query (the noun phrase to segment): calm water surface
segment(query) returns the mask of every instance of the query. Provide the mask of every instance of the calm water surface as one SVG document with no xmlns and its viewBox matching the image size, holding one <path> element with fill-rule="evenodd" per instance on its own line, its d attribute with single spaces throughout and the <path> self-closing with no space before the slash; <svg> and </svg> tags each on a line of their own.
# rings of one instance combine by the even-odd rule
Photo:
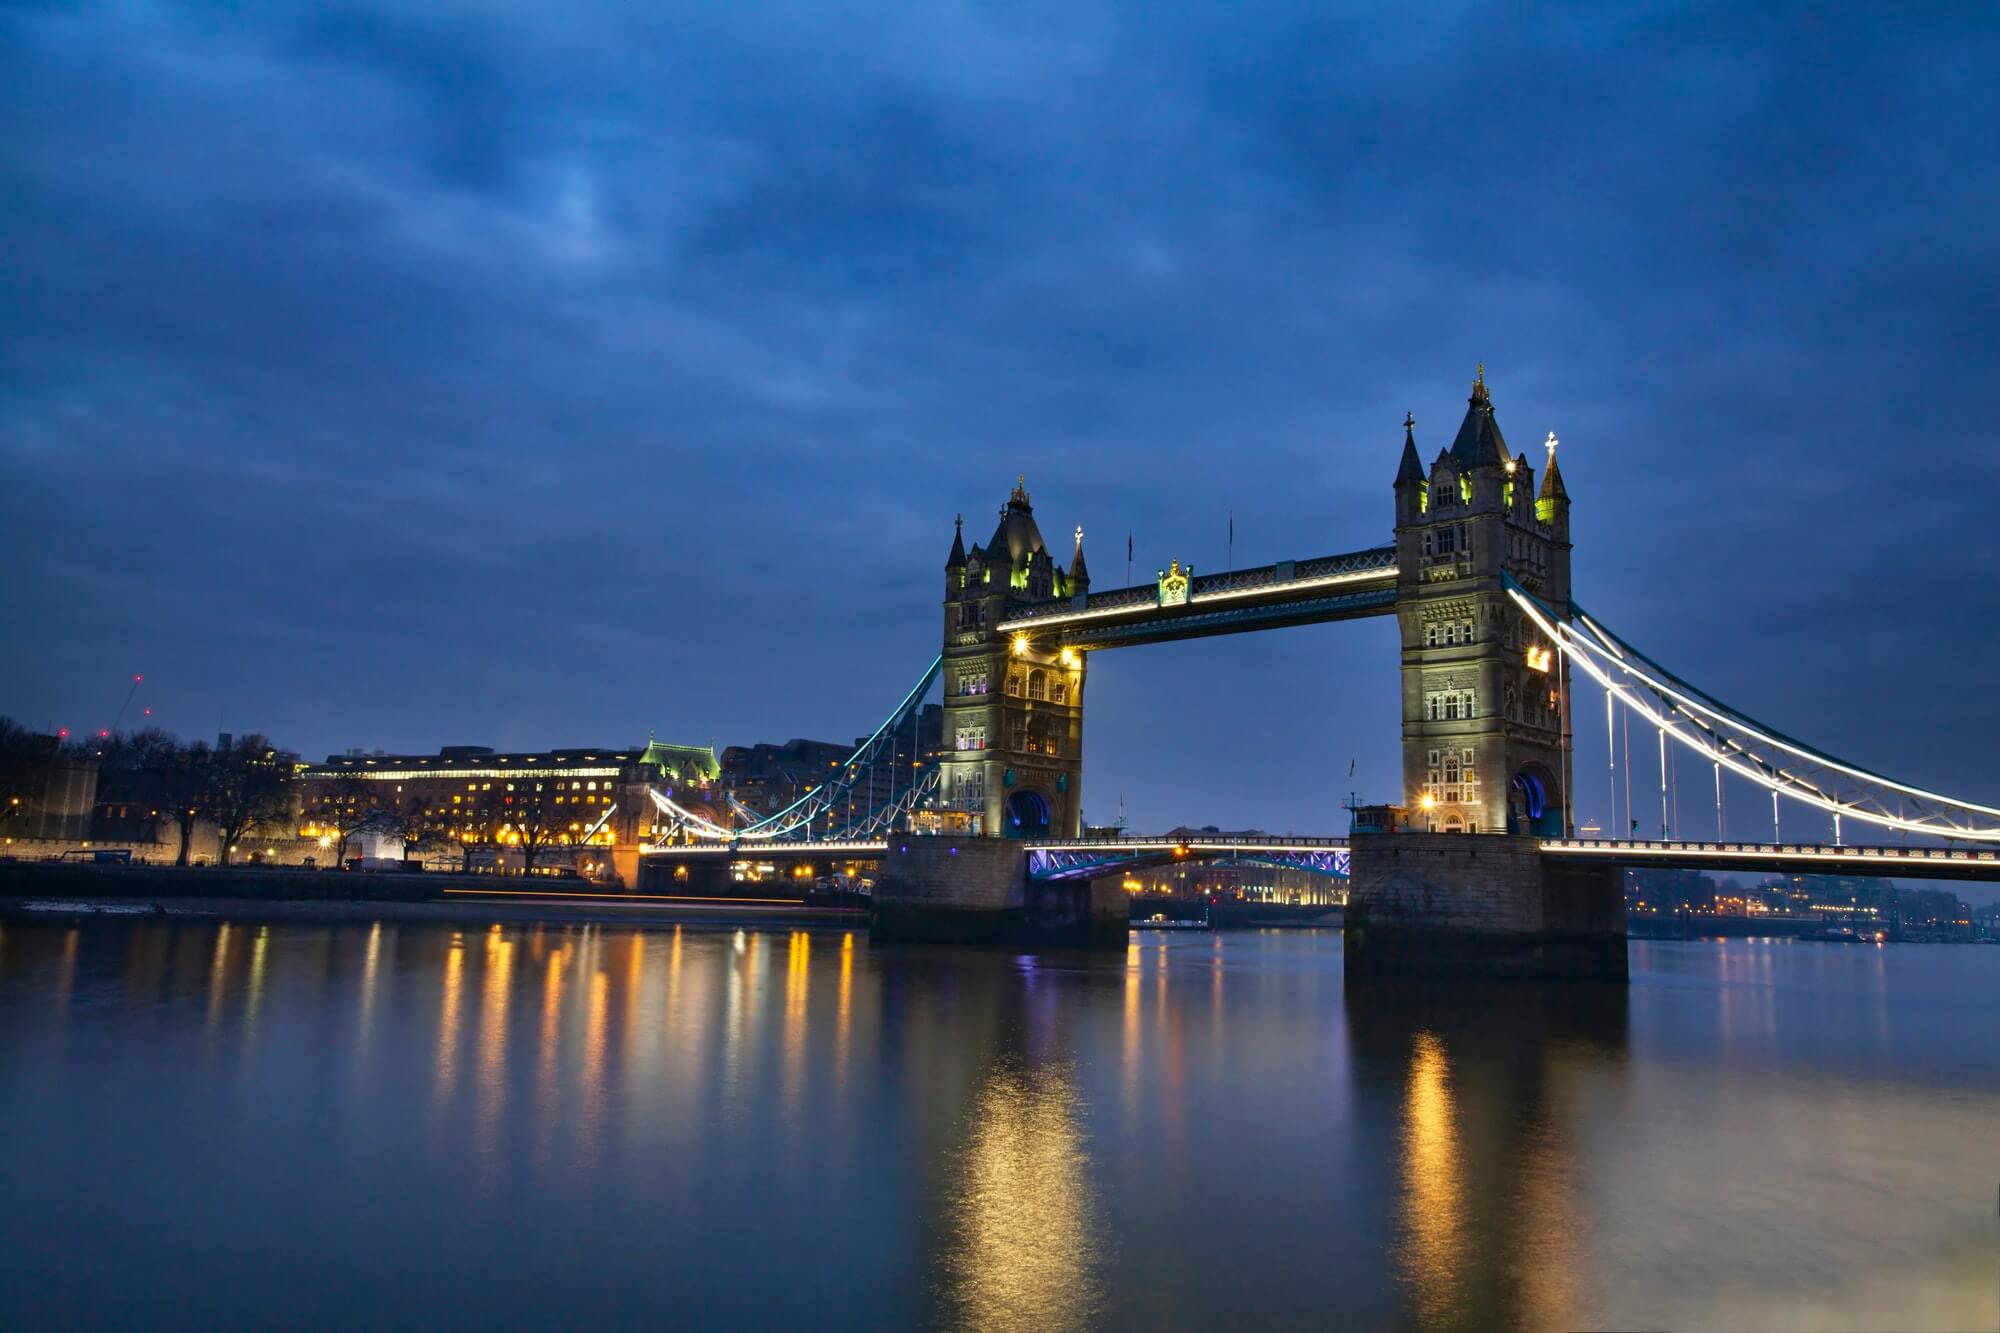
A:
<svg viewBox="0 0 2000 1333">
<path fill-rule="evenodd" d="M 8 923 L 0 951 L 0 1327 L 698 1325 L 1071 1327 L 1362 1326 L 1993 1328 L 2000 1320 L 1996 1187 L 2000 1185 L 2000 947 L 1634 942 L 1630 991 L 1527 988 L 1345 992 L 1337 932 L 1147 936 L 1109 957 L 878 949 L 839 931 Z"/>
</svg>

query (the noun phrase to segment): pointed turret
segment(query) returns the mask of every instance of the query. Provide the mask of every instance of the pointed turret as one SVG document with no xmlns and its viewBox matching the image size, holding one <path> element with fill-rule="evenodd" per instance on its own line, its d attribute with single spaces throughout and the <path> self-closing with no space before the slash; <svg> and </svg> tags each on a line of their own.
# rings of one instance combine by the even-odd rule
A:
<svg viewBox="0 0 2000 1333">
<path fill-rule="evenodd" d="M 966 554 L 962 539 L 962 515 L 954 518 L 954 538 L 947 562 L 947 570 L 959 569 L 966 565 Z"/>
<path fill-rule="evenodd" d="M 1075 531 L 1075 548 L 1068 574 L 1072 594 L 1087 590 L 1089 579 L 1083 548 L 1083 529 L 1079 525 Z"/>
<path fill-rule="evenodd" d="M 1548 452 L 1547 463 L 1538 497 L 1539 501 L 1568 503 L 1568 498 L 1556 460 L 1556 447 L 1558 443 L 1555 434 L 1551 430 L 1547 443 Z"/>
<path fill-rule="evenodd" d="M 1449 451 L 1462 472 L 1484 467 L 1502 467 L 1510 456 L 1494 417 L 1493 408 L 1483 377 L 1483 362 L 1468 401 L 1468 411 Z"/>
<path fill-rule="evenodd" d="M 1425 476 L 1414 441 L 1414 413 L 1406 413 L 1405 427 L 1406 435 L 1395 485 L 1400 486 L 1410 482 L 1424 482 Z"/>
<path fill-rule="evenodd" d="M 1396 522 L 1401 525 L 1417 522 L 1428 508 L 1428 487 L 1427 476 L 1418 456 L 1414 440 L 1414 415 L 1406 412 L 1405 425 L 1405 440 L 1394 486 Z"/>
</svg>

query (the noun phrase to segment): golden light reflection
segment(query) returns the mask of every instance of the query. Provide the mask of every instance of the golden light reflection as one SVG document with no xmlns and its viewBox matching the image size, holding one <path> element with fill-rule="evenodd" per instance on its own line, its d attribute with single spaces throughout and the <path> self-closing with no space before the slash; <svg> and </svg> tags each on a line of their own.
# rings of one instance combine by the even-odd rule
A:
<svg viewBox="0 0 2000 1333">
<path fill-rule="evenodd" d="M 435 1061 L 436 1082 L 434 1092 L 434 1105 L 441 1106 L 455 1079 L 458 1055 L 457 1050 L 464 958 L 463 943 L 455 936 L 447 954 L 442 997 L 438 1044 Z"/>
<path fill-rule="evenodd" d="M 379 921 L 371 926 L 365 951 L 357 1020 L 356 1051 L 357 1058 L 365 1054 L 370 1035 L 377 988 L 382 927 Z"/>
<path fill-rule="evenodd" d="M 535 1099 L 535 1160 L 546 1160 L 553 1141 L 559 1086 L 557 1074 L 564 973 L 571 945 L 566 941 L 548 955 L 544 981 L 544 1004 Z"/>
<path fill-rule="evenodd" d="M 246 1039 L 254 1037 L 261 1008 L 262 993 L 266 974 L 266 960 L 269 944 L 269 926 L 260 926 L 253 942 L 250 969 L 247 987 L 244 1029 Z"/>
<path fill-rule="evenodd" d="M 487 935 L 479 1036 L 479 1061 L 475 1142 L 482 1154 L 492 1149 L 504 1109 L 507 1089 L 506 1066 L 508 1025 L 511 1002 L 511 966 L 515 943 L 504 938 L 496 924 Z"/>
<path fill-rule="evenodd" d="M 739 930 L 735 935 L 725 991 L 721 1086 L 724 1096 L 732 1099 L 739 1095 L 752 1064 L 752 1049 L 760 1035 L 757 1027 L 766 957 L 764 937 Z"/>
<path fill-rule="evenodd" d="M 787 1114 L 797 1116 L 800 1087 L 806 1073 L 806 993 L 812 989 L 812 938 L 803 931 L 792 931 L 784 962 L 784 1063 L 781 1074 L 780 1095 Z"/>
<path fill-rule="evenodd" d="M 973 1099 L 962 1173 L 951 1198 L 952 1226 L 943 1265 L 947 1323 L 960 1328 L 1049 1330 L 1090 1326 L 1099 1301 L 1097 1216 L 1089 1181 L 1089 1159 L 1079 1126 L 1080 1106 L 1070 1067 L 1050 1065 L 1027 1070 L 1011 1064 L 994 1067 Z"/>
<path fill-rule="evenodd" d="M 798 1124 L 806 1048 L 807 1000 L 809 990 L 810 937 L 800 929 L 791 933 L 788 942 L 785 1006 L 783 1018 L 780 1102 L 788 1124 Z"/>
<path fill-rule="evenodd" d="M 854 946 L 854 934 L 850 931 L 843 935 L 837 995 L 835 1046 L 836 1050 L 835 1073 L 837 1079 L 844 1079 L 847 1065 L 851 1029 Z"/>
<path fill-rule="evenodd" d="M 682 980 L 683 952 L 682 927 L 676 924 L 673 931 L 669 952 L 666 1003 L 668 1017 L 677 1013 Z M 662 1030 L 670 1030 L 671 1024 L 662 1024 Z"/>
<path fill-rule="evenodd" d="M 223 996 L 226 985 L 226 966 L 231 934 L 231 926 L 225 922 L 218 927 L 210 964 L 206 1028 L 209 1035 L 213 1036 L 218 1024 Z"/>
<path fill-rule="evenodd" d="M 582 1106 L 578 1132 L 578 1145 L 581 1156 L 586 1160 L 594 1159 L 606 1100 L 606 1056 L 610 974 L 599 968 L 591 972 L 581 1075 L 581 1094 Z"/>
<path fill-rule="evenodd" d="M 1401 1255 L 1405 1281 L 1412 1287 L 1420 1323 L 1428 1327 L 1450 1322 L 1459 1304 L 1459 1269 L 1467 1245 L 1457 1116 L 1449 1083 L 1449 1062 L 1443 1043 L 1433 1032 L 1419 1032 L 1414 1040 L 1405 1105 L 1403 1136 L 1403 1242 Z"/>
<path fill-rule="evenodd" d="M 637 1030 L 638 1004 L 641 995 L 645 961 L 645 935 L 635 930 L 630 937 L 627 954 L 625 1010 L 624 1015 L 628 1044 Z"/>
<path fill-rule="evenodd" d="M 1139 1109 L 1138 1094 L 1140 1076 L 1141 986 L 1142 955 L 1138 944 L 1134 941 L 1128 945 L 1124 986 L 1121 1102 L 1128 1130 L 1136 1128 L 1134 1121 Z"/>
</svg>

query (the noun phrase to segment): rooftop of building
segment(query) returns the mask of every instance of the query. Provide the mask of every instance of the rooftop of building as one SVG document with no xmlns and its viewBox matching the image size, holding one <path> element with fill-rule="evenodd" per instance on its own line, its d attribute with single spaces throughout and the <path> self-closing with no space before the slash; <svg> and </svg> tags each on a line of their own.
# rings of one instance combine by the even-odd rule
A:
<svg viewBox="0 0 2000 1333">
<path fill-rule="evenodd" d="M 585 776 L 612 776 L 621 768 L 649 764 L 680 780 L 711 779 L 721 770 L 712 747 L 680 745 L 652 741 L 644 746 L 612 747 L 562 747 L 529 752 L 500 752 L 490 747 L 473 745 L 445 746 L 429 754 L 361 754 L 329 755 L 324 764 L 308 767 L 306 778 L 339 776 L 430 777 L 562 770 Z"/>
</svg>

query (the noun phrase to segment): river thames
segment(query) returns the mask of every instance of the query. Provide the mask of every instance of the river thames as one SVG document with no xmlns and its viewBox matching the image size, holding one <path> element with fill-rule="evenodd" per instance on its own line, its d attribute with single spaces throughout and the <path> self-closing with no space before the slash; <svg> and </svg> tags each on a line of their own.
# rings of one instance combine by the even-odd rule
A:
<svg viewBox="0 0 2000 1333">
<path fill-rule="evenodd" d="M 1974 1328 L 2000 1323 L 1995 1208 L 2000 1175 L 2000 948 L 1633 941 L 1631 988 L 1425 986 L 1381 993 L 1344 986 L 1338 931 L 1136 935 L 1124 955 L 881 949 L 843 930 L 9 921 L 0 939 L 0 1327 L 288 1325 L 296 1326 L 1328 1327 Z"/>
</svg>

